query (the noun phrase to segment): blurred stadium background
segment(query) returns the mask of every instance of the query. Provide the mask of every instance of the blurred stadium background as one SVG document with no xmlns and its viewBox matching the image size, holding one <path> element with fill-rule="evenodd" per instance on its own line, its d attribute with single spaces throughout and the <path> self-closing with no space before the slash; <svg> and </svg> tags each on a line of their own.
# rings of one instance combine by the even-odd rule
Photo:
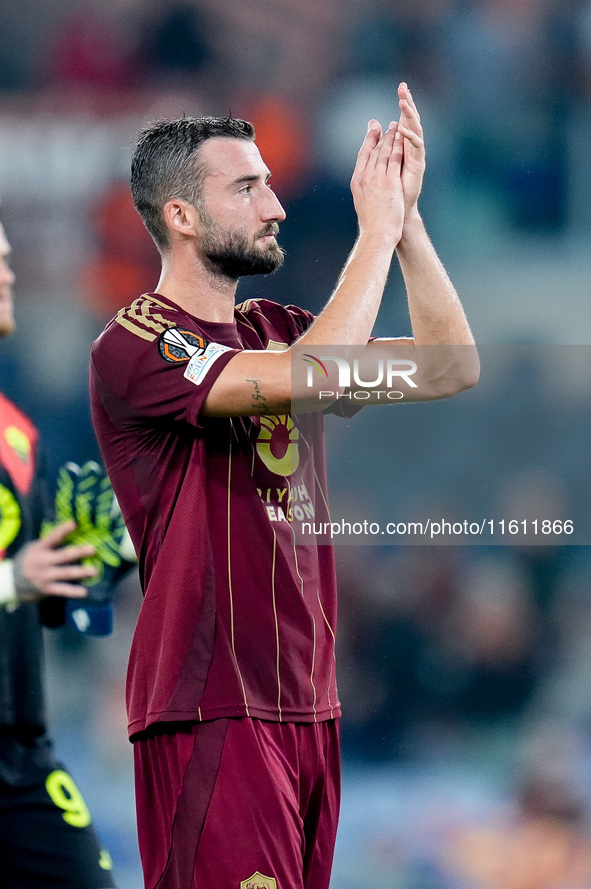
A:
<svg viewBox="0 0 591 889">
<path fill-rule="evenodd" d="M 2 0 L 0 35 L 0 192 L 3 216 L 14 251 L 18 333 L 0 349 L 0 385 L 37 421 L 46 442 L 50 479 L 61 462 L 96 457 L 86 396 L 88 346 L 115 310 L 157 283 L 157 255 L 133 210 L 127 188 L 131 144 L 139 128 L 156 117 L 229 113 L 255 121 L 260 146 L 288 215 L 281 236 L 288 255 L 284 269 L 272 279 L 243 281 L 241 297 L 264 296 L 318 310 L 324 304 L 352 242 L 356 227 L 347 183 L 370 115 L 387 124 L 396 113 L 396 85 L 407 79 L 422 113 L 428 152 L 428 171 L 421 206 L 429 231 L 460 292 L 479 344 L 590 345 L 591 339 L 589 248 L 591 241 L 591 3 L 587 0 L 288 0 L 273 5 L 257 0 L 111 0 L 102 4 L 85 0 Z M 591 887 L 591 558 L 588 547 L 340 547 L 340 668 L 345 768 L 343 810 L 333 889 L 582 889 Z M 98 829 L 114 856 L 120 889 L 141 889 L 135 834 L 130 746 L 126 740 L 123 687 L 128 647 L 140 599 L 136 577 L 129 577 L 119 593 L 115 635 L 106 640 L 84 639 L 64 631 L 47 635 L 49 697 L 55 741 L 90 802 Z M 589 378 L 579 377 L 566 414 L 558 392 L 554 455 L 589 452 Z M 389 464 L 387 447 L 364 494 L 378 497 L 385 472 L 419 496 L 428 496 L 432 477 Z M 378 322 L 378 333 L 407 333 L 408 321 L 398 275 L 393 274 Z M 460 431 L 463 443 L 486 439 L 486 411 Z M 370 441 L 376 411 L 355 421 Z M 405 415 L 389 414 L 394 435 L 403 436 Z M 515 417 L 517 437 L 527 428 L 527 414 Z"/>
</svg>

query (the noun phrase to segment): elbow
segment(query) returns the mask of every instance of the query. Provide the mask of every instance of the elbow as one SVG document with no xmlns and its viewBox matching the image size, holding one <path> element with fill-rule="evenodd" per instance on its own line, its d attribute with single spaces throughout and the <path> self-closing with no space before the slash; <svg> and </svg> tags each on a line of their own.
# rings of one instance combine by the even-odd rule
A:
<svg viewBox="0 0 591 889">
<path fill-rule="evenodd" d="M 474 387 L 478 384 L 480 377 L 480 362 L 477 350 L 474 346 L 470 351 L 470 356 L 463 360 L 458 370 L 457 385 L 457 392 L 463 391 Z"/>
<path fill-rule="evenodd" d="M 443 370 L 441 367 L 434 384 L 434 398 L 439 399 L 448 398 L 474 387 L 478 384 L 480 377 L 480 359 L 475 346 L 454 347 L 449 362 Z"/>
</svg>

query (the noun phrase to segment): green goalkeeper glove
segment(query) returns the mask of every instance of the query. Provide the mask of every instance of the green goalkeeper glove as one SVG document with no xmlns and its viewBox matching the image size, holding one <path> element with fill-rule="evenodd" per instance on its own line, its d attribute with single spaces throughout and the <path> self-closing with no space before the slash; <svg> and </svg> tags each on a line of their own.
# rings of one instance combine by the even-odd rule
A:
<svg viewBox="0 0 591 889">
<path fill-rule="evenodd" d="M 68 521 L 74 521 L 77 527 L 63 542 L 68 545 L 89 544 L 95 547 L 95 554 L 83 560 L 83 564 L 91 565 L 97 569 L 96 575 L 83 581 L 89 588 L 89 596 L 83 600 L 68 600 L 65 619 L 81 632 L 96 635 L 104 635 L 112 631 L 112 613 L 110 601 L 113 584 L 120 573 L 122 562 L 121 545 L 126 529 L 120 509 L 109 480 L 103 469 L 95 461 L 88 461 L 81 467 L 71 462 L 66 463 L 58 472 L 55 502 L 55 521 L 44 523 L 41 536 L 45 536 L 56 526 Z"/>
</svg>

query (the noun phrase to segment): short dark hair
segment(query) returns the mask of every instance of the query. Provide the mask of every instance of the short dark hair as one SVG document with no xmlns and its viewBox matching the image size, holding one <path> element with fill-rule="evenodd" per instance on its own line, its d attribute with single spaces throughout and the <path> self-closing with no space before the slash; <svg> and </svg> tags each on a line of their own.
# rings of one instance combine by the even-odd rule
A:
<svg viewBox="0 0 591 889">
<path fill-rule="evenodd" d="M 252 141 L 255 137 L 254 126 L 249 122 L 235 118 L 199 117 L 184 117 L 171 120 L 159 120 L 139 133 L 131 166 L 131 189 L 135 206 L 160 251 L 169 245 L 169 238 L 163 215 L 164 205 L 171 199 L 180 198 L 198 207 L 202 194 L 204 170 L 197 157 L 199 148 L 208 139 L 214 137 L 234 137 Z"/>
</svg>

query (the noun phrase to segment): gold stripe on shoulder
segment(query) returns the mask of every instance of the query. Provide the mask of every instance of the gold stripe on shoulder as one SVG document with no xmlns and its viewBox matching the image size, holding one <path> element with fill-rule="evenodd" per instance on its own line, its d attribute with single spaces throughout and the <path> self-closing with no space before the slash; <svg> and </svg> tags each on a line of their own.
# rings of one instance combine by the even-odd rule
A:
<svg viewBox="0 0 591 889">
<path fill-rule="evenodd" d="M 157 334 L 144 329 L 129 319 L 123 314 L 118 314 L 115 318 L 116 322 L 134 334 L 149 341 L 153 341 L 157 338 Z"/>
<path fill-rule="evenodd" d="M 151 298 L 141 297 L 136 300 L 130 306 L 120 310 L 115 317 L 115 321 L 133 333 L 148 341 L 152 341 L 167 328 L 174 326 L 174 322 L 165 318 L 159 313 L 153 312 L 154 302 Z M 163 303 L 158 304 L 167 308 Z"/>
<path fill-rule="evenodd" d="M 153 306 L 151 302 L 144 302 L 141 307 L 142 322 L 147 326 L 152 327 L 160 333 L 167 328 L 174 327 L 176 323 L 167 319 L 160 314 L 153 312 Z"/>
<path fill-rule="evenodd" d="M 245 313 L 249 311 L 253 304 L 254 300 L 248 299 L 243 302 L 236 305 L 235 308 L 239 311 Z"/>
</svg>

